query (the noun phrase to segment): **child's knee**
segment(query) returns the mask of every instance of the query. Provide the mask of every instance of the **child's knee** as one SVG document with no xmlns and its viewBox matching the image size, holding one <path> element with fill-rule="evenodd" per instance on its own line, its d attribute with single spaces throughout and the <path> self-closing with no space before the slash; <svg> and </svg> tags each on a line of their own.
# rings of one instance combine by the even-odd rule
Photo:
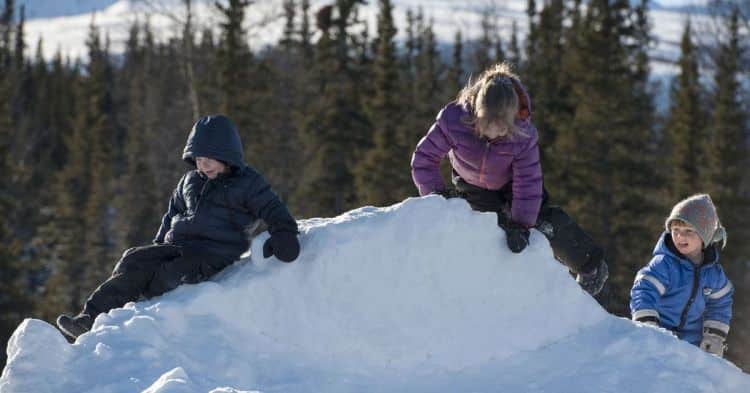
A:
<svg viewBox="0 0 750 393">
<path fill-rule="evenodd" d="M 178 247 L 169 245 L 155 245 L 153 246 L 137 247 L 131 248 L 125 251 L 122 257 L 113 270 L 113 274 L 137 271 L 145 271 L 157 269 L 162 263 L 173 260 L 181 255 Z"/>
</svg>

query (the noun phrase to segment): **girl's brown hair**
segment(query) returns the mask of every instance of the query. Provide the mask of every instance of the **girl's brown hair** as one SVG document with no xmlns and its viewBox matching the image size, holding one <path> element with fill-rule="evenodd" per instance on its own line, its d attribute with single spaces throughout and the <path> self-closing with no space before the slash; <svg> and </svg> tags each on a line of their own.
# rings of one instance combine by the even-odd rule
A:
<svg viewBox="0 0 750 393">
<path fill-rule="evenodd" d="M 507 63 L 503 62 L 486 69 L 477 79 L 471 78 L 467 84 L 459 93 L 456 99 L 457 103 L 472 110 L 470 115 L 462 118 L 463 122 L 473 125 L 478 135 L 482 136 L 489 126 L 496 124 L 500 126 L 501 137 L 507 137 L 522 134 L 515 124 L 515 119 L 519 110 L 520 100 L 516 91 L 513 80 L 519 80 L 518 76 L 511 71 L 510 67 Z"/>
</svg>

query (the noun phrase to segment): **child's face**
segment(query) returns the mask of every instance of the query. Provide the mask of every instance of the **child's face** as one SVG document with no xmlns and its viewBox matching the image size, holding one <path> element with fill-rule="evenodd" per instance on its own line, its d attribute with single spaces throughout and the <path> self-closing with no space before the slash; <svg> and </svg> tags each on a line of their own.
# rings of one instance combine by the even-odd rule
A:
<svg viewBox="0 0 750 393">
<path fill-rule="evenodd" d="M 481 132 L 486 138 L 490 139 L 494 139 L 507 133 L 507 127 L 503 126 L 500 122 L 492 122 Z"/>
<path fill-rule="evenodd" d="M 689 225 L 678 222 L 673 222 L 670 226 L 670 232 L 675 246 L 679 252 L 688 257 L 698 256 L 702 251 L 702 240 L 695 230 Z"/>
<path fill-rule="evenodd" d="M 205 157 L 196 157 L 195 160 L 197 168 L 203 174 L 210 179 L 214 179 L 220 174 L 227 170 L 227 166 L 220 161 Z"/>
</svg>

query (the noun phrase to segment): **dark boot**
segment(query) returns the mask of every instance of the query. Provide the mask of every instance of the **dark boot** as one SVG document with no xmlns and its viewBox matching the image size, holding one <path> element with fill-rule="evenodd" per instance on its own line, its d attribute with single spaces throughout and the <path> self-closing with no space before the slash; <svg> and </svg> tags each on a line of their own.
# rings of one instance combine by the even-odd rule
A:
<svg viewBox="0 0 750 393">
<path fill-rule="evenodd" d="M 576 277 L 576 280 L 582 288 L 592 296 L 596 296 L 602 289 L 608 277 L 608 266 L 605 260 L 601 259 L 599 266 L 588 272 L 579 272 Z"/>
<path fill-rule="evenodd" d="M 57 318 L 56 323 L 59 329 L 66 335 L 74 339 L 90 330 L 94 321 L 92 317 L 87 314 L 80 314 L 74 317 L 71 317 L 67 315 L 61 315 Z"/>
</svg>

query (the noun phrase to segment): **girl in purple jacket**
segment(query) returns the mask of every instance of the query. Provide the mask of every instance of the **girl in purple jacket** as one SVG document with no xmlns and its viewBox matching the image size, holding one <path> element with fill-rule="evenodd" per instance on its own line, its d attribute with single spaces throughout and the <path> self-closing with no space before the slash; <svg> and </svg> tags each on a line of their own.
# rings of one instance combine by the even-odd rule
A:
<svg viewBox="0 0 750 393">
<path fill-rule="evenodd" d="M 518 254 L 528 245 L 530 227 L 540 230 L 549 240 L 556 258 L 570 269 L 583 289 L 593 295 L 599 294 L 608 276 L 608 269 L 601 248 L 559 207 L 549 205 L 541 170 L 537 131 L 531 120 L 531 101 L 519 79 L 503 62 L 485 71 L 475 80 L 471 80 L 454 101 L 440 111 L 435 122 L 418 144 L 412 158 L 412 176 L 421 196 L 434 193 L 449 197 L 457 196 L 466 199 L 474 210 L 497 212 L 499 226 L 505 230 L 508 248 Z M 440 162 L 447 154 L 451 163 L 455 190 L 447 189 L 440 174 Z"/>
</svg>

